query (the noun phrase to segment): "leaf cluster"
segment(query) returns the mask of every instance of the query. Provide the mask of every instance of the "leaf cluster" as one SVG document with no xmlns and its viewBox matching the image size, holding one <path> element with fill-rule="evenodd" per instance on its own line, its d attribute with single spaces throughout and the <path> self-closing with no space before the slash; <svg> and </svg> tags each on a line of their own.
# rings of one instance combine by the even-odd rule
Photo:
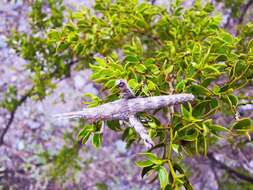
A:
<svg viewBox="0 0 253 190">
<path fill-rule="evenodd" d="M 220 27 L 221 21 L 221 15 L 214 15 L 214 7 L 209 3 L 204 4 L 200 1 L 196 1 L 194 5 L 188 9 L 182 7 L 182 1 L 178 0 L 170 5 L 170 9 L 145 2 L 140 3 L 136 0 L 97 0 L 94 5 L 94 9 L 83 8 L 75 12 L 70 11 L 65 21 L 63 15 L 64 8 L 61 0 L 53 1 L 46 1 L 50 8 L 50 13 L 43 11 L 44 1 L 36 0 L 32 7 L 31 20 L 32 34 L 13 33 L 9 40 L 9 45 L 28 62 L 25 67 L 31 74 L 31 79 L 34 85 L 32 95 L 40 99 L 46 97 L 55 87 L 54 80 L 69 76 L 74 59 L 81 60 L 76 66 L 77 70 L 88 67 L 93 71 L 92 80 L 102 85 L 102 91 L 106 91 L 108 95 L 103 101 L 94 95 L 89 95 L 92 100 L 88 105 L 91 107 L 117 99 L 119 94 L 114 84 L 117 79 L 126 79 L 137 96 L 145 96 L 164 95 L 174 93 L 193 93 L 196 100 L 191 104 L 182 105 L 171 114 L 172 120 L 168 126 L 164 126 L 156 116 L 141 112 L 139 116 L 151 136 L 158 144 L 147 152 L 140 155 L 145 158 L 136 165 L 142 168 L 142 177 L 151 173 L 157 173 L 162 189 L 179 189 L 183 186 L 187 189 L 193 189 L 184 170 L 182 162 L 186 156 L 198 154 L 207 154 L 209 146 L 215 145 L 219 139 L 228 136 L 232 138 L 244 135 L 249 137 L 252 130 L 252 122 L 250 118 L 244 117 L 232 119 L 229 124 L 219 123 L 214 118 L 218 116 L 233 118 L 237 113 L 238 107 L 243 98 L 237 93 L 248 86 L 253 76 L 253 49 L 251 37 L 253 33 L 250 24 L 244 27 L 241 34 L 235 37 Z M 85 144 L 91 136 L 93 145 L 97 148 L 101 146 L 104 122 L 99 122 L 92 125 L 84 125 L 77 138 Z M 140 138 L 130 126 L 120 126 L 119 121 L 110 121 L 106 123 L 109 128 L 115 131 L 123 131 L 122 138 L 129 146 Z M 1 106 L 11 111 L 17 104 L 15 87 L 10 87 Z M 59 164 L 68 151 L 76 155 L 76 149 L 66 149 L 59 158 Z M 162 156 L 156 153 L 160 151 L 164 152 Z M 168 109 L 163 109 L 164 113 L 168 113 Z M 63 167 L 64 172 L 67 167 Z"/>
</svg>

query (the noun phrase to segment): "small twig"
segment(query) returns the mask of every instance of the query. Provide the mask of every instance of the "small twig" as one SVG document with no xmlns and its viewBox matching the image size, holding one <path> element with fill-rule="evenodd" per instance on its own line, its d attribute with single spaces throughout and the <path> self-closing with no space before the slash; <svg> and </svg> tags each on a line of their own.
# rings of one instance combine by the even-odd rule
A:
<svg viewBox="0 0 253 190">
<path fill-rule="evenodd" d="M 169 85 L 169 95 L 170 95 L 174 94 L 175 90 L 174 87 L 175 77 L 171 74 L 167 76 L 166 75 L 166 80 Z M 172 118 L 174 113 L 175 112 L 174 107 L 172 104 L 170 107 L 169 105 L 169 113 L 167 115 L 169 126 L 172 122 Z"/>
</svg>

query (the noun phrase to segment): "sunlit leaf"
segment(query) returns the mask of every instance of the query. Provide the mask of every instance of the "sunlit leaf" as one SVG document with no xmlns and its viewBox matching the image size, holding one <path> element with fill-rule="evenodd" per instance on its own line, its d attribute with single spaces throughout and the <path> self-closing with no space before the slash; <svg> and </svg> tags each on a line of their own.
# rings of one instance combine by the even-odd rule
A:
<svg viewBox="0 0 253 190">
<path fill-rule="evenodd" d="M 158 172 L 159 179 L 161 188 L 164 189 L 168 183 L 169 178 L 168 175 L 168 174 L 166 170 L 163 166 L 160 166 Z"/>
</svg>

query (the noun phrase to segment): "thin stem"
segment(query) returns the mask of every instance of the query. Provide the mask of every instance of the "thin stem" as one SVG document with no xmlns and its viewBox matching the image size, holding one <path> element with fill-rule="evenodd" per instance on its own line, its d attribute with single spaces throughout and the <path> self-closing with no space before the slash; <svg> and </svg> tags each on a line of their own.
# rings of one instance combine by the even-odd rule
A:
<svg viewBox="0 0 253 190">
<path fill-rule="evenodd" d="M 170 134 L 169 145 L 168 158 L 170 160 L 172 156 L 172 151 L 173 137 L 173 131 L 171 126 L 170 128 Z"/>
</svg>

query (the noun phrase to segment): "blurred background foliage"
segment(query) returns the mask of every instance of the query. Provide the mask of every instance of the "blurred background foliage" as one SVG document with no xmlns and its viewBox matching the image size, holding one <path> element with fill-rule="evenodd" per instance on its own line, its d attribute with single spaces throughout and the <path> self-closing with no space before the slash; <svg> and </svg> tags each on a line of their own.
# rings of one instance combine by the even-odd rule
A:
<svg viewBox="0 0 253 190">
<path fill-rule="evenodd" d="M 30 11 L 28 16 L 30 31 L 26 33 L 14 30 L 7 38 L 8 47 L 13 49 L 17 54 L 27 61 L 24 67 L 29 73 L 30 86 L 22 90 L 13 85 L 8 85 L 7 89 L 3 94 L 0 105 L 9 112 L 10 116 L 5 125 L 1 129 L 0 143 L 1 147 L 5 146 L 5 136 L 10 128 L 17 109 L 28 99 L 36 101 L 42 101 L 53 93 L 59 82 L 72 77 L 73 71 L 92 70 L 91 79 L 99 90 L 99 94 L 85 94 L 90 99 L 87 106 L 96 106 L 119 98 L 119 93 L 114 84 L 117 79 L 125 78 L 137 96 L 145 96 L 164 95 L 178 93 L 193 93 L 196 99 L 193 103 L 174 107 L 175 111 L 171 112 L 167 109 L 161 110 L 155 115 L 143 113 L 139 116 L 155 142 L 156 146 L 146 152 L 142 149 L 135 151 L 138 153 L 136 165 L 141 168 L 141 177 L 148 176 L 155 186 L 145 184 L 144 188 L 149 189 L 157 188 L 157 181 L 162 189 L 204 189 L 200 182 L 194 181 L 194 161 L 207 162 L 213 172 L 215 187 L 219 189 L 252 189 L 253 180 L 252 157 L 247 161 L 252 164 L 245 164 L 238 156 L 231 165 L 222 155 L 230 155 L 228 149 L 239 151 L 243 155 L 252 150 L 252 117 L 243 109 L 245 105 L 252 105 L 253 49 L 253 26 L 251 21 L 253 1 L 233 0 L 226 0 L 206 1 L 196 0 L 190 5 L 180 0 L 172 0 L 165 7 L 155 1 L 119 0 L 95 0 L 93 8 L 81 7 L 73 10 L 63 4 L 62 0 L 36 0 L 29 3 Z M 79 171 L 92 161 L 83 161 L 79 151 L 86 148 L 84 144 L 90 139 L 95 148 L 99 148 L 107 137 L 101 131 L 101 122 L 89 124 L 82 120 L 73 124 L 73 129 L 64 135 L 65 145 L 55 154 L 45 151 L 38 156 L 44 161 L 36 166 L 49 166 L 42 170 L 51 184 L 56 181 L 60 184 L 73 183 L 75 172 Z M 135 149 L 137 142 L 141 144 L 140 138 L 132 128 L 120 126 L 118 121 L 106 122 L 108 129 L 121 134 L 129 149 Z M 118 189 L 114 186 L 108 187 L 104 182 L 93 185 L 98 189 Z M 4 184 L 4 178 L 0 178 L 0 183 L 5 188 L 12 187 Z M 62 188 L 69 188 L 64 185 L 58 185 Z"/>
</svg>

